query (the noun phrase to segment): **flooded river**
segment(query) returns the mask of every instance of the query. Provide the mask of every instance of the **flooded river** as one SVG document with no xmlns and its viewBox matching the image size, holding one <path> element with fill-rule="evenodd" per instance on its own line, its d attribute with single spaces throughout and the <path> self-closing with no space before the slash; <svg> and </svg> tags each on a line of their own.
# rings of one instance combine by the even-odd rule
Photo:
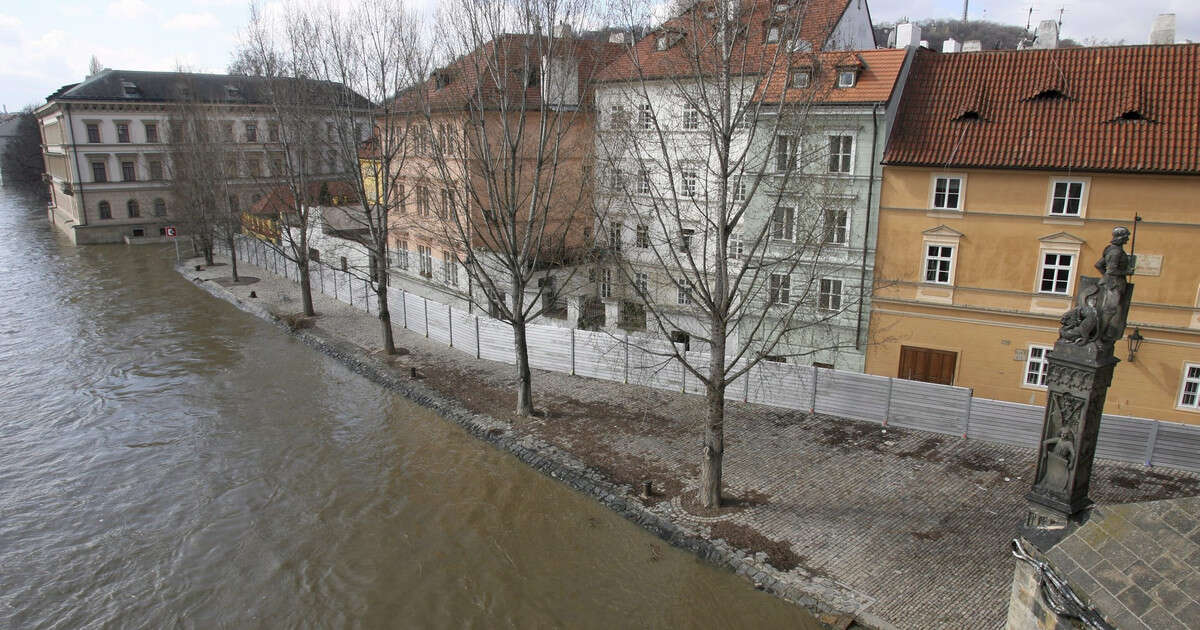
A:
<svg viewBox="0 0 1200 630">
<path fill-rule="evenodd" d="M 171 271 L 172 249 L 156 246 L 74 246 L 51 230 L 37 201 L 0 188 L 0 565 L 0 628 L 196 628 L 419 627 L 424 628 L 817 627 L 804 611 L 752 589 L 743 580 L 675 550 L 590 500 L 536 473 L 425 410 L 367 382 L 267 325 L 194 288 Z"/>
</svg>

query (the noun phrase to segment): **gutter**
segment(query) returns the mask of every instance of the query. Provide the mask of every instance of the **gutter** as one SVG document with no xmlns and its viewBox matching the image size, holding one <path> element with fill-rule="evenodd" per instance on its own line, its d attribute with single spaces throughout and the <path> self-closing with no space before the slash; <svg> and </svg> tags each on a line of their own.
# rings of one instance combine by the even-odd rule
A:
<svg viewBox="0 0 1200 630">
<path fill-rule="evenodd" d="M 879 131 L 878 118 L 879 102 L 872 104 L 872 127 L 871 174 L 868 184 L 867 207 L 867 214 L 864 232 L 860 268 L 859 296 L 857 309 L 855 349 L 861 351 L 863 346 L 862 335 L 865 294 L 865 281 L 868 250 L 870 242 L 871 216 L 872 212 L 873 194 L 876 178 L 874 173 L 877 163 L 878 131 Z"/>
<path fill-rule="evenodd" d="M 76 185 L 79 195 L 79 206 L 80 212 L 77 218 L 77 227 L 87 225 L 86 208 L 84 189 L 81 172 L 78 165 L 78 153 L 74 135 L 74 129 L 70 114 L 72 105 L 68 102 L 63 104 L 66 113 L 71 146 L 72 160 L 75 168 L 77 181 Z"/>
</svg>

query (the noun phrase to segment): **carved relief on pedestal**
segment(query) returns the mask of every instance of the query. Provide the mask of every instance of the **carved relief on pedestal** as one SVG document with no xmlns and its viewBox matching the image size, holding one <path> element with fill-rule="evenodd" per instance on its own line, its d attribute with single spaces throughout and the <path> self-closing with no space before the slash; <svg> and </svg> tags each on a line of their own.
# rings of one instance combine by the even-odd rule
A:
<svg viewBox="0 0 1200 630">
<path fill-rule="evenodd" d="M 1087 400 L 1067 393 L 1056 392 L 1051 394 L 1048 400 L 1048 411 L 1047 420 L 1049 437 L 1042 443 L 1042 460 L 1039 467 L 1040 475 L 1034 486 L 1062 495 L 1068 494 L 1073 471 L 1077 462 L 1078 452 L 1077 442 L 1082 412 Z"/>
<path fill-rule="evenodd" d="M 1094 371 L 1074 368 L 1063 364 L 1051 363 L 1047 376 L 1047 387 L 1051 390 L 1065 390 L 1084 393 L 1091 389 L 1094 378 Z"/>
</svg>

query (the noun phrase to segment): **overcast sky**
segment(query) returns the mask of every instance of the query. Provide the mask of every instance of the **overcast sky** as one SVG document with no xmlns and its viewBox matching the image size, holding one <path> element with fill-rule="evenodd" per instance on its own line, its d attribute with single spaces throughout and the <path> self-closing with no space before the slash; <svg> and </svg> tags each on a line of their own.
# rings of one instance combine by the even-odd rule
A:
<svg viewBox="0 0 1200 630">
<path fill-rule="evenodd" d="M 95 54 L 106 67 L 135 70 L 172 70 L 180 64 L 198 71 L 222 72 L 230 59 L 249 14 L 247 0 L 0 0 L 0 101 L 10 112 L 28 104 L 42 104 L 46 96 L 62 85 L 81 81 L 86 73 L 90 56 Z M 1177 41 L 1200 41 L 1200 0 L 1142 0 L 1132 3 L 1122 0 L 970 0 L 970 18 L 1024 25 L 1029 8 L 1033 6 L 1033 23 L 1043 19 L 1057 19 L 1060 7 L 1065 9 L 1062 36 L 1077 39 L 1123 40 L 1127 43 L 1145 43 L 1155 14 L 1173 12 L 1178 15 Z M 962 15 L 962 0 L 868 0 L 875 22 L 901 19 L 952 18 Z M 437 0 L 410 0 L 410 4 L 432 6 Z"/>
</svg>

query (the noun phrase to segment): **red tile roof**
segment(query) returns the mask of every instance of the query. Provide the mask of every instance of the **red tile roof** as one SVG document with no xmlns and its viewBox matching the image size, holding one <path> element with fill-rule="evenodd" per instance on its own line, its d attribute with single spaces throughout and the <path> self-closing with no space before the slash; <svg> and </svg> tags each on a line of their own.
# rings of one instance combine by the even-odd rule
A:
<svg viewBox="0 0 1200 630">
<path fill-rule="evenodd" d="M 399 111 L 417 111 L 427 106 L 433 111 L 463 110 L 472 105 L 493 108 L 504 100 L 515 105 L 525 98 L 525 109 L 535 109 L 541 106 L 540 72 L 542 52 L 549 47 L 555 56 L 568 55 L 579 59 L 580 100 L 587 100 L 586 87 L 590 84 L 595 74 L 623 51 L 623 45 L 584 39 L 555 39 L 551 46 L 537 36 L 524 34 L 508 34 L 491 41 L 434 73 L 426 82 L 401 94 L 395 101 Z M 528 67 L 538 80 L 526 88 L 520 71 Z M 439 76 L 444 80 L 439 87 Z"/>
<path fill-rule="evenodd" d="M 683 13 L 669 20 L 626 50 L 597 76 L 597 81 L 626 81 L 641 78 L 664 78 L 693 72 L 696 41 L 703 47 L 714 38 L 716 21 L 707 16 L 712 4 L 702 0 Z M 744 50 L 739 47 L 734 73 L 755 73 L 771 69 L 778 45 L 764 42 L 768 24 L 782 20 L 786 30 L 793 29 L 799 19 L 799 38 L 811 44 L 812 50 L 822 50 L 852 0 L 743 0 L 742 23 L 746 25 Z M 656 50 L 656 43 L 659 36 L 672 31 L 683 34 L 684 38 L 666 50 Z M 784 12 L 775 11 L 777 6 L 789 2 L 793 7 Z"/>
<path fill-rule="evenodd" d="M 1200 174 L 1200 44 L 1186 44 L 942 54 L 925 50 L 918 51 L 884 160 L 884 164 L 955 167 L 1098 171 L 1125 171 L 1189 174 Z"/>
<path fill-rule="evenodd" d="M 759 95 L 765 102 L 778 103 L 781 93 L 785 102 L 807 102 L 833 104 L 886 102 L 891 98 L 906 57 L 909 51 L 905 49 L 882 49 L 877 50 L 850 52 L 832 52 L 797 55 L 793 57 L 790 68 L 781 67 L 768 78 Z M 859 73 L 854 86 L 847 88 L 836 87 L 839 68 L 858 67 Z M 809 71 L 811 76 L 808 88 L 791 87 L 792 75 L 798 71 Z"/>
<path fill-rule="evenodd" d="M 249 214 L 260 215 L 267 215 L 288 214 L 295 210 L 295 198 L 289 186 L 282 185 L 270 189 L 264 196 L 249 209 Z M 357 194 L 349 182 L 338 180 L 308 182 L 306 203 L 315 204 L 320 196 L 320 191 L 323 184 L 327 186 L 327 191 L 331 197 L 337 198 L 341 205 L 358 203 Z"/>
</svg>

